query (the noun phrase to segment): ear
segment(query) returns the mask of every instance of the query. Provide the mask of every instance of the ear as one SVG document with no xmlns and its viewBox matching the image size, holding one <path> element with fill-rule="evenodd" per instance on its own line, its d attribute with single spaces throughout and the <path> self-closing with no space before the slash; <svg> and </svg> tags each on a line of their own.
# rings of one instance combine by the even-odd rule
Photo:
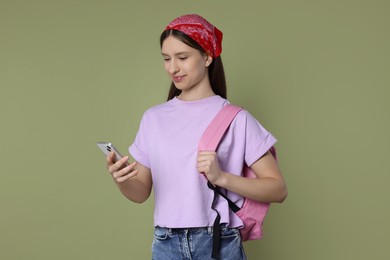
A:
<svg viewBox="0 0 390 260">
<path fill-rule="evenodd" d="M 212 56 L 211 55 L 207 55 L 206 58 L 206 64 L 205 62 L 206 67 L 209 67 L 213 60 Z"/>
</svg>

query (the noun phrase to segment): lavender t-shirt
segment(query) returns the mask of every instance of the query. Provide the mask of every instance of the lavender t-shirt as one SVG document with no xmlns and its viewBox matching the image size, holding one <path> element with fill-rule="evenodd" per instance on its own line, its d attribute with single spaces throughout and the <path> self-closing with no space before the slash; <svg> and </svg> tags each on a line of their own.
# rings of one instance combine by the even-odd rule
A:
<svg viewBox="0 0 390 260">
<path fill-rule="evenodd" d="M 183 101 L 175 98 L 165 103 L 152 107 L 145 112 L 141 121 L 139 130 L 133 144 L 129 147 L 129 151 L 135 160 L 151 170 L 153 182 L 155 204 L 154 213 L 154 226 L 174 228 L 201 227 L 212 226 L 217 213 L 211 209 L 213 193 L 207 186 L 205 177 L 196 170 L 198 143 L 205 129 L 220 110 L 228 101 L 217 95 L 200 100 L 194 101 Z M 244 163 L 251 165 L 259 159 L 277 140 L 251 115 L 243 109 L 235 118 L 219 146 L 217 151 L 220 166 L 222 170 L 240 176 Z M 219 198 L 216 208 L 221 216 L 221 223 L 227 223 L 231 227 L 242 227 L 242 222 L 230 209 L 225 199 Z M 227 191 L 227 195 L 240 206 L 243 202 L 242 197 L 232 192 Z"/>
</svg>

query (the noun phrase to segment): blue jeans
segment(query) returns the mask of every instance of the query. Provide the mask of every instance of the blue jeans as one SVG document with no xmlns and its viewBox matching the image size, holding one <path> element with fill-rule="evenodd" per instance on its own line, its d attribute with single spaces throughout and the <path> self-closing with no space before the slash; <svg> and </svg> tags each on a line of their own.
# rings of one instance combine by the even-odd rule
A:
<svg viewBox="0 0 390 260">
<path fill-rule="evenodd" d="M 154 234 L 154 238 L 152 246 L 152 260 L 204 260 L 211 259 L 213 238 L 213 227 L 176 229 L 155 227 Z M 228 228 L 222 225 L 221 230 L 221 239 L 220 260 L 246 260 L 246 256 L 243 248 L 239 230 L 235 228 Z"/>
</svg>

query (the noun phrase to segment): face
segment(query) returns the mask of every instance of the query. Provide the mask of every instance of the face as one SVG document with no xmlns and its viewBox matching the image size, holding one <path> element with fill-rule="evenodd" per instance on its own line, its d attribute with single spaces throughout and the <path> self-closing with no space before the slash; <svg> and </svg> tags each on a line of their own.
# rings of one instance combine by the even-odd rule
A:
<svg viewBox="0 0 390 260">
<path fill-rule="evenodd" d="M 164 60 L 164 67 L 173 82 L 178 89 L 182 90 L 182 93 L 191 91 L 196 89 L 211 88 L 210 85 L 208 75 L 208 67 L 212 60 L 210 56 L 202 55 L 200 51 L 189 46 L 176 38 L 172 36 L 168 36 L 164 41 L 161 49 Z"/>
</svg>

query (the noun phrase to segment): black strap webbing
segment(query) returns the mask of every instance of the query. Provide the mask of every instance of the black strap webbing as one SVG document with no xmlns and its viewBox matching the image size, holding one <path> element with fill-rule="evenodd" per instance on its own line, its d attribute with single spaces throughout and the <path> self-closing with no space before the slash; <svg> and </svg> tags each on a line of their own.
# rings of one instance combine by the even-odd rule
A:
<svg viewBox="0 0 390 260">
<path fill-rule="evenodd" d="M 211 207 L 217 214 L 213 224 L 213 239 L 212 256 L 211 254 L 212 259 L 214 259 L 218 260 L 219 259 L 220 249 L 220 238 L 221 234 L 220 227 L 220 216 L 219 212 L 215 209 L 214 204 L 215 204 L 218 197 L 218 194 L 217 189 L 214 188 L 213 184 L 210 184 L 212 183 L 208 181 L 207 183 L 208 187 L 214 191 L 214 194 L 212 203 Z"/>
<path fill-rule="evenodd" d="M 210 256 L 214 259 L 219 259 L 220 247 L 220 238 L 221 234 L 220 227 L 220 215 L 218 211 L 216 210 L 214 206 L 219 195 L 226 199 L 228 203 L 231 210 L 235 213 L 241 209 L 233 202 L 215 186 L 209 181 L 208 180 L 207 184 L 210 189 L 214 191 L 214 196 L 211 208 L 217 213 L 217 215 L 214 221 L 213 228 L 213 243 L 212 256 Z"/>
<path fill-rule="evenodd" d="M 220 216 L 218 212 L 214 222 L 213 227 L 213 245 L 211 258 L 218 260 L 219 259 L 220 249 L 220 241 L 221 237 L 220 226 Z"/>
<path fill-rule="evenodd" d="M 223 193 L 222 193 L 218 187 L 219 186 L 215 186 L 208 181 L 208 183 L 207 184 L 210 189 L 215 191 L 216 192 L 221 196 L 226 199 L 229 205 L 229 208 L 235 213 L 239 211 L 241 209 L 232 201 Z"/>
</svg>

